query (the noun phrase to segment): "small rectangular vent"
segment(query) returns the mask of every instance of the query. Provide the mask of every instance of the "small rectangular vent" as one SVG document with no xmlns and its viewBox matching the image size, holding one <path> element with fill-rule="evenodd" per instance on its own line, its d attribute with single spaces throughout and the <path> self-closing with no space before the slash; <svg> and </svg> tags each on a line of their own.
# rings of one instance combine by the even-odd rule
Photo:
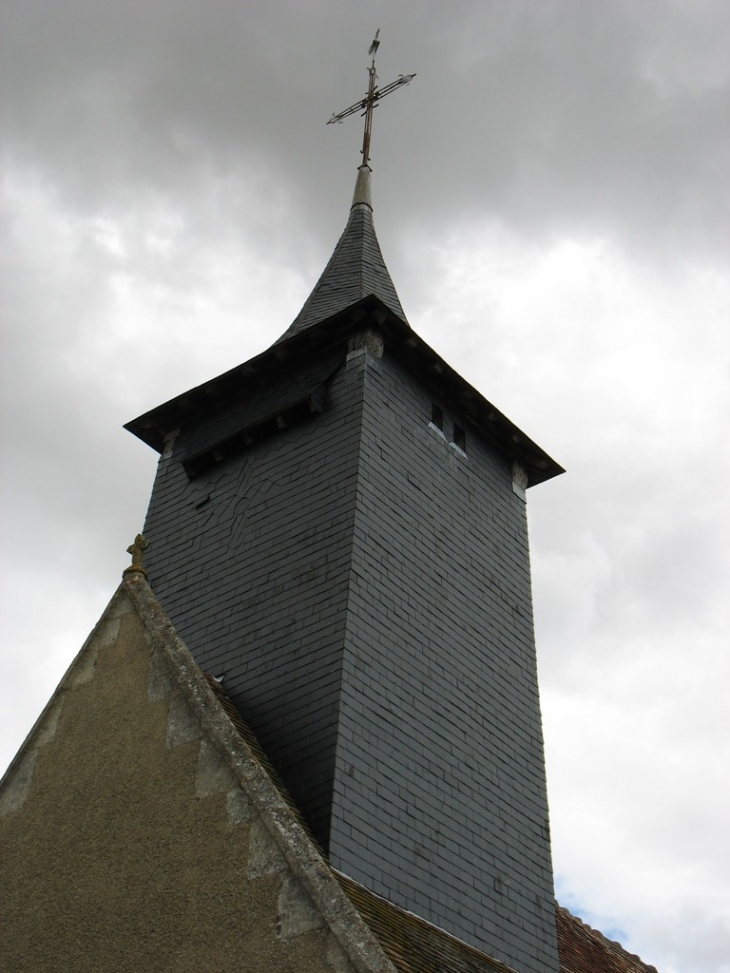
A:
<svg viewBox="0 0 730 973">
<path fill-rule="evenodd" d="M 443 408 L 433 402 L 431 412 L 431 419 L 429 426 L 434 432 L 438 433 L 441 439 L 464 456 L 466 456 L 466 438 L 464 426 L 454 420 L 451 414 L 445 415 Z M 452 431 L 451 437 L 446 433 L 447 421 L 449 427 Z"/>
<path fill-rule="evenodd" d="M 465 452 L 466 442 L 465 435 L 465 431 L 463 427 L 455 423 L 454 422 L 453 433 L 453 445 Z"/>
</svg>

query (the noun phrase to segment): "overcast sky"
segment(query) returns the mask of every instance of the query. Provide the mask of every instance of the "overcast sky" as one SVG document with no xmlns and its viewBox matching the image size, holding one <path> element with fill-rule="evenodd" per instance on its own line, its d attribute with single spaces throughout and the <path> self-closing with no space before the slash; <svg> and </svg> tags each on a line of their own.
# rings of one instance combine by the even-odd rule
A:
<svg viewBox="0 0 730 973">
<path fill-rule="evenodd" d="M 368 42 L 380 26 L 379 82 L 417 71 L 415 82 L 384 100 L 376 111 L 372 167 L 377 234 L 407 315 L 415 330 L 569 472 L 529 492 L 535 603 L 557 891 L 560 901 L 666 973 L 718 973 L 730 970 L 730 732 L 728 462 L 730 276 L 730 5 L 724 0 L 428 0 L 353 2 L 276 0 L 4 0 L 2 17 L 3 341 L 3 608 L 0 763 L 7 764 L 112 594 L 129 559 L 124 551 L 143 523 L 157 455 L 122 429 L 123 422 L 266 349 L 293 321 L 346 223 L 361 138 L 359 117 L 326 129 L 325 121 L 365 93 Z"/>
</svg>

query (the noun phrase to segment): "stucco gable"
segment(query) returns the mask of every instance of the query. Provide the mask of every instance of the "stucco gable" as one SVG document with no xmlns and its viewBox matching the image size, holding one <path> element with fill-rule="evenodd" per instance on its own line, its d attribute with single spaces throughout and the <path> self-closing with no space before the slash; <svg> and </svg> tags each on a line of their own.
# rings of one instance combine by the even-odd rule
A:
<svg viewBox="0 0 730 973">
<path fill-rule="evenodd" d="M 0 967 L 15 970 L 219 970 L 393 973 L 394 968 L 273 782 L 230 719 L 206 679 L 186 649 L 141 574 L 128 575 L 56 691 L 0 785 L 0 830 L 6 878 L 0 885 L 0 911 L 11 934 L 0 937 Z"/>
<path fill-rule="evenodd" d="M 488 973 L 510 969 L 332 871 L 318 850 L 289 795 L 250 730 L 223 692 L 195 663 L 140 573 L 126 578 L 56 690 L 0 784 L 0 845 L 2 853 L 0 968 L 40 973 L 57 969 L 135 971 L 245 970 L 249 973 L 353 973 Z M 558 906 L 557 913 L 561 973 L 657 973 Z"/>
</svg>

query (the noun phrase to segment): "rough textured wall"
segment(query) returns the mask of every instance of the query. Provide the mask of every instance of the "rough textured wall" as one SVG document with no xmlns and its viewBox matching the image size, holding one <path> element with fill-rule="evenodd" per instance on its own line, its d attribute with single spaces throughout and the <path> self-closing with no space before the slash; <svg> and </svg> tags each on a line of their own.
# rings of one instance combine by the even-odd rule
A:
<svg viewBox="0 0 730 973">
<path fill-rule="evenodd" d="M 451 444 L 455 416 L 386 354 L 380 361 L 368 355 L 354 550 L 330 850 L 332 864 L 368 887 L 521 970 L 543 973 L 558 968 L 541 724 L 536 673 L 525 504 L 513 491 L 509 465 L 467 429 L 466 455 Z M 434 402 L 443 410 L 444 435 L 430 424 Z"/>
<path fill-rule="evenodd" d="M 250 973 L 318 973 L 353 970 L 299 886 L 226 765 L 206 741 L 191 712 L 150 653 L 142 624 L 124 597 L 74 665 L 0 792 L 0 845 L 2 849 L 0 968 L 17 973 L 124 971 L 246 971 Z"/>
<path fill-rule="evenodd" d="M 160 465 L 144 530 L 150 544 L 147 557 L 151 585 L 199 664 L 208 672 L 224 679 L 224 687 L 249 722 L 324 847 L 327 842 L 347 601 L 361 417 L 362 371 L 347 369 L 341 352 L 339 369 L 329 383 L 324 412 L 273 434 L 191 480 L 178 460 L 217 435 L 227 435 L 245 423 L 248 410 L 260 409 L 261 395 L 183 430 Z M 288 387 L 300 388 L 304 378 L 283 375 L 267 394 L 281 403 Z M 320 376 L 322 365 L 316 362 L 312 373 Z"/>
</svg>

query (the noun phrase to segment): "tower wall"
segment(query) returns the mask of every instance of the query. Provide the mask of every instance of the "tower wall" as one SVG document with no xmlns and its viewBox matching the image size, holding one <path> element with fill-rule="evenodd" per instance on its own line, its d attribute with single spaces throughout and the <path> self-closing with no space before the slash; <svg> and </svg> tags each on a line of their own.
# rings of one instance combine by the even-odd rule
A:
<svg viewBox="0 0 730 973">
<path fill-rule="evenodd" d="M 525 502 L 513 490 L 509 463 L 467 430 L 466 454 L 451 443 L 455 415 L 387 354 L 381 361 L 361 355 L 366 375 L 356 519 L 330 843 L 331 863 L 382 895 L 522 971 L 541 973 L 558 968 L 541 723 L 537 685 Z M 444 435 L 430 423 L 434 403 L 444 412 Z"/>
<path fill-rule="evenodd" d="M 362 406 L 362 374 L 345 370 L 343 352 L 326 387 L 324 412 L 280 430 L 190 480 L 181 461 L 261 413 L 263 399 L 285 397 L 291 387 L 306 384 L 306 368 L 298 370 L 296 382 L 284 373 L 273 386 L 182 429 L 162 456 L 145 525 L 149 577 L 154 590 L 202 669 L 222 680 L 225 690 L 244 714 L 323 846 L 327 845 L 350 568 Z"/>
<path fill-rule="evenodd" d="M 184 464 L 245 426 L 323 379 L 322 361 L 281 373 L 256 393 L 185 426 L 163 454 L 145 529 L 150 544 L 148 562 L 152 586 L 202 668 L 219 677 L 249 723 L 337 868 L 389 899 L 525 973 L 549 973 L 558 969 L 541 729 L 534 650 L 525 505 L 513 491 L 509 463 L 468 428 L 465 454 L 451 443 L 455 415 L 393 357 L 378 358 L 365 350 L 337 357 L 328 368 L 323 411 L 282 429 L 271 427 L 263 439 L 189 479 Z M 430 423 L 434 403 L 444 412 L 443 434 Z"/>
</svg>

